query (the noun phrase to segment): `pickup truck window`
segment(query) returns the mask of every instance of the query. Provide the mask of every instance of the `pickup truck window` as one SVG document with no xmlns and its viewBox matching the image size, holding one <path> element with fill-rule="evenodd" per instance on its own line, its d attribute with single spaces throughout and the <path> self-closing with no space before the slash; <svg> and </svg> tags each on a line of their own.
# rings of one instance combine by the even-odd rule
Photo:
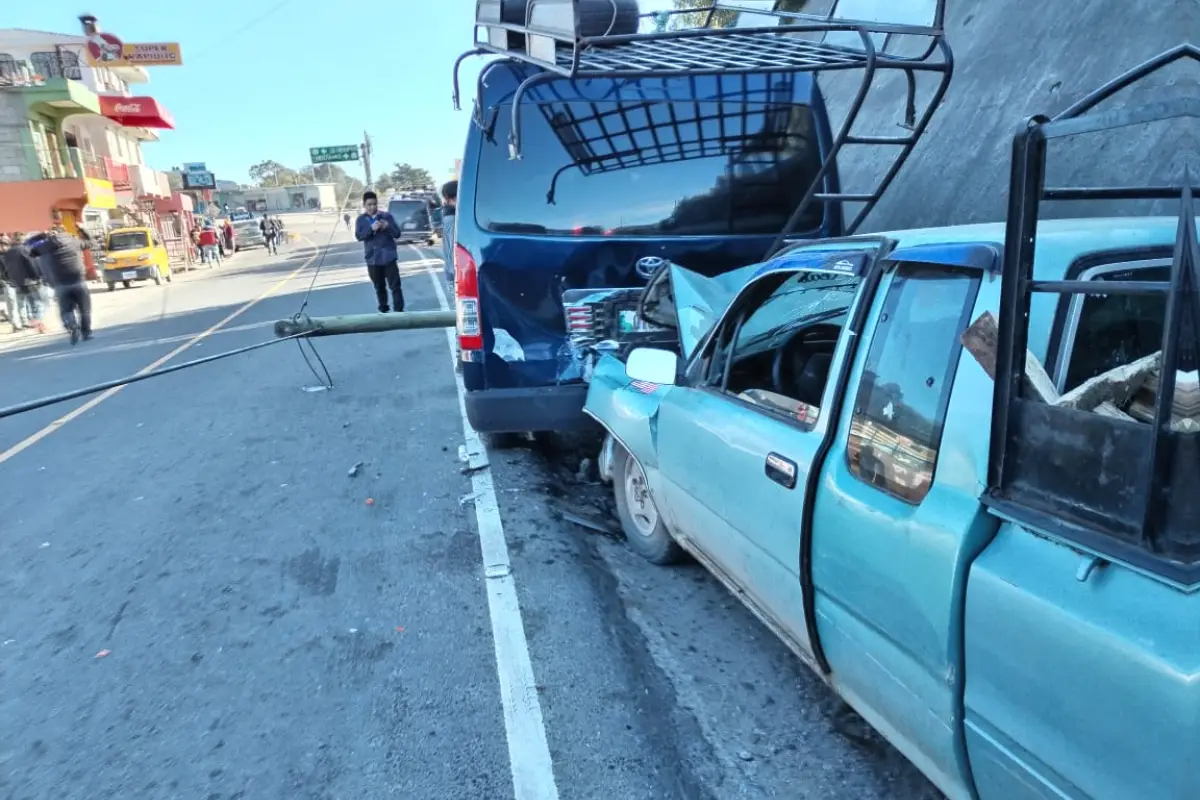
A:
<svg viewBox="0 0 1200 800">
<path fill-rule="evenodd" d="M 1065 378 L 1061 382 L 1060 391 L 1069 391 L 1090 379 L 1124 364 L 1132 363 L 1161 349 L 1165 314 L 1165 295 L 1122 296 L 1118 295 L 1091 295 L 1078 297 L 1072 301 L 1079 304 L 1077 322 L 1073 312 L 1068 323 L 1068 334 L 1064 344 L 1069 354 Z M 1096 274 L 1091 279 L 1105 281 L 1169 281 L 1170 265 L 1136 267 L 1117 265 Z"/>
<path fill-rule="evenodd" d="M 849 469 L 858 479 L 904 501 L 919 504 L 927 494 L 932 483 L 949 398 L 961 350 L 960 337 L 969 323 L 979 285 L 978 274 L 938 265 L 900 263 L 892 280 L 868 353 L 853 410 L 847 452 Z"/>
<path fill-rule="evenodd" d="M 709 383 L 742 400 L 808 423 L 816 419 L 837 340 L 861 281 L 855 275 L 813 270 L 781 276 L 773 287 L 766 282 L 743 313 L 730 316 L 718 337 L 709 373 Z"/>
</svg>

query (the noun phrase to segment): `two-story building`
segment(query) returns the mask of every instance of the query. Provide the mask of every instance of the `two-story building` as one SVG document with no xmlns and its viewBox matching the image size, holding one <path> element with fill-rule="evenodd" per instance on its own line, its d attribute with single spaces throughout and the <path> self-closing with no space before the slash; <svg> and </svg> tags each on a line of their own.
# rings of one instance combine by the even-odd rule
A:
<svg viewBox="0 0 1200 800">
<path fill-rule="evenodd" d="M 70 229 L 79 224 L 98 227 L 119 218 L 139 200 L 152 206 L 155 198 L 171 197 L 167 175 L 146 165 L 141 144 L 158 140 L 156 131 L 174 127 L 170 115 L 154 98 L 135 93 L 134 87 L 148 82 L 148 72 L 142 67 L 94 68 L 86 65 L 83 36 L 17 29 L 0 30 L 0 230 L 33 230 L 47 227 L 56 216 Z"/>
</svg>

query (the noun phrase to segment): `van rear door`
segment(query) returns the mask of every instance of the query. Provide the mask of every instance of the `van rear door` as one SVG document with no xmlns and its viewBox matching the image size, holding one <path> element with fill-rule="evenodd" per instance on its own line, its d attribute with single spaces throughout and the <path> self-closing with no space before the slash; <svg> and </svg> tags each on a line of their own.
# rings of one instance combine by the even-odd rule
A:
<svg viewBox="0 0 1200 800">
<path fill-rule="evenodd" d="M 579 381 L 583 368 L 567 342 L 562 302 L 563 290 L 644 286 L 652 259 L 667 259 L 703 276 L 714 276 L 761 259 L 800 202 L 819 169 L 830 136 L 824 106 L 812 75 L 805 73 L 734 75 L 626 80 L 552 80 L 529 87 L 521 104 L 522 158 L 510 161 L 507 143 L 512 117 L 512 92 L 532 67 L 497 63 L 486 75 L 484 131 L 473 125 L 464 164 L 462 198 L 474 198 L 473 214 L 465 210 L 456 218 L 457 240 L 476 264 L 484 354 L 484 389 L 542 386 Z M 840 234 L 840 212 L 814 204 L 795 232 L 814 237 Z"/>
</svg>

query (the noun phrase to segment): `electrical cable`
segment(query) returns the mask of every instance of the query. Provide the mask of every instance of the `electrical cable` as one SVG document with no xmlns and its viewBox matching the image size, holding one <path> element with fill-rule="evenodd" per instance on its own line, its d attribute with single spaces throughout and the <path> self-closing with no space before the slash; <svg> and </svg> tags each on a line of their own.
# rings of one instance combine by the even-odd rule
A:
<svg viewBox="0 0 1200 800">
<path fill-rule="evenodd" d="M 307 334 L 295 334 L 291 336 L 273 339 L 189 361 L 118 379 L 112 380 L 6 407 L 0 409 L 0 419 L 35 410 L 74 399 L 168 374 L 199 365 L 209 363 L 273 345 L 291 339 L 298 339 Z"/>
</svg>

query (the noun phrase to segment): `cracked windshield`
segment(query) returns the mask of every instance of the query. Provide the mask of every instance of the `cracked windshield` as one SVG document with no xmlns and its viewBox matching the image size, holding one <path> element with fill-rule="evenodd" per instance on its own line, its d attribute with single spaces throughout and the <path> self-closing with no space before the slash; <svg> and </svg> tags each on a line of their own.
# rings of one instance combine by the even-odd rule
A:
<svg viewBox="0 0 1200 800">
<path fill-rule="evenodd" d="M 311 0 L 176 4 L 10 0 L 0 18 L 0 798 L 27 800 L 103 798 L 505 800 L 899 800 L 1052 798 L 1195 800 L 1200 608 L 1200 311 L 1199 169 L 1200 15 L 1194 0 L 1030 4 L 1012 0 L 463 0 L 336 6 Z"/>
</svg>

